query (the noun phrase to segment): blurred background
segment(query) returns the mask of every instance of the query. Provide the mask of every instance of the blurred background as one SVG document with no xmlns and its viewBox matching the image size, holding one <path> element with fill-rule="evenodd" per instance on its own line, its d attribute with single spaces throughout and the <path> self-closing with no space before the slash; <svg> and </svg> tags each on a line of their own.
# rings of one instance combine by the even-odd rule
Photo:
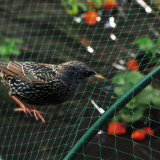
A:
<svg viewBox="0 0 160 160">
<path fill-rule="evenodd" d="M 0 160 L 54 160 L 62 160 L 76 143 L 98 118 L 127 91 L 152 70 L 160 64 L 160 9 L 160 0 L 13 0 L 0 0 L 0 60 L 9 61 L 29 61 L 53 64 L 58 64 L 69 61 L 81 61 L 106 78 L 106 81 L 94 78 L 90 78 L 83 81 L 78 87 L 74 95 L 67 101 L 59 105 L 46 107 L 38 106 L 36 108 L 44 111 L 45 124 L 39 119 L 37 122 L 34 117 L 29 116 L 28 119 L 23 112 L 14 112 L 15 108 L 19 107 L 8 95 L 8 91 L 4 85 L 0 82 Z M 76 160 L 121 160 L 129 158 L 131 160 L 158 160 L 160 155 L 160 79 L 158 78 L 135 97 L 119 112 L 107 123 L 78 155 Z"/>
</svg>

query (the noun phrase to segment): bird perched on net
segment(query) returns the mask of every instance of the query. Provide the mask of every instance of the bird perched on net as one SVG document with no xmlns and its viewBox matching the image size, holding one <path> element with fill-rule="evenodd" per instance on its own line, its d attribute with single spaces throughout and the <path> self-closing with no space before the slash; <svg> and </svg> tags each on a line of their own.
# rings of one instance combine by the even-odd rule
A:
<svg viewBox="0 0 160 160">
<path fill-rule="evenodd" d="M 97 73 L 81 62 L 76 61 L 72 61 L 64 63 L 57 65 L 39 63 L 31 62 L 22 62 L 12 61 L 10 62 L 0 61 L 0 71 L 2 72 L 2 76 L 4 84 L 8 87 L 9 91 L 9 96 L 13 99 L 19 104 L 21 108 L 16 108 L 15 111 L 24 111 L 28 118 L 28 114 L 32 115 L 31 112 L 33 112 L 36 119 L 38 120 L 38 115 L 45 124 L 45 121 L 41 114 L 44 111 L 39 111 L 34 108 L 33 105 L 43 106 L 52 105 L 56 105 L 61 103 L 67 100 L 75 91 L 79 83 L 84 79 L 93 76 L 103 79 L 106 79 Z M 30 108 L 26 107 L 23 103 L 27 103 Z"/>
</svg>

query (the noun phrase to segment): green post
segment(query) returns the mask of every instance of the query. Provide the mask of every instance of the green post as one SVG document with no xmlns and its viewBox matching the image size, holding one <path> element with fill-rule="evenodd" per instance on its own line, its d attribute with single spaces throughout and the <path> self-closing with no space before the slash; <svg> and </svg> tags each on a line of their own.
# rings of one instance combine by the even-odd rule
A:
<svg viewBox="0 0 160 160">
<path fill-rule="evenodd" d="M 123 107 L 132 99 L 148 85 L 155 79 L 160 76 L 160 65 L 153 70 L 153 71 L 148 74 L 136 84 L 128 91 L 119 99 L 98 119 L 90 128 L 81 138 L 74 146 L 69 152 L 65 158 L 63 159 L 66 160 L 74 160 L 74 159 L 88 143 L 88 142 L 92 140 L 92 139 L 103 126 L 115 115 L 115 111 L 117 114 L 118 112 Z"/>
</svg>

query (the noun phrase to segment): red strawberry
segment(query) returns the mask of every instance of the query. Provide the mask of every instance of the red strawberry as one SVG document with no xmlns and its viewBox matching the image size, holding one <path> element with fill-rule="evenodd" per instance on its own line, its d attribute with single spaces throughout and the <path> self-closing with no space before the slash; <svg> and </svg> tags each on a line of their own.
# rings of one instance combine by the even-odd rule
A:
<svg viewBox="0 0 160 160">
<path fill-rule="evenodd" d="M 97 12 L 91 11 L 89 11 L 85 13 L 84 18 L 85 22 L 90 25 L 95 25 L 97 23 L 97 19 L 98 15 Z"/>
<path fill-rule="evenodd" d="M 131 135 L 131 139 L 135 140 L 140 141 L 145 139 L 145 133 L 143 131 L 139 130 L 135 130 Z"/>
<path fill-rule="evenodd" d="M 122 124 L 114 122 L 111 122 L 108 127 L 108 133 L 117 135 L 124 134 L 126 131 L 125 126 Z"/>
<path fill-rule="evenodd" d="M 139 65 L 137 60 L 133 59 L 131 59 L 127 62 L 127 66 L 126 64 L 127 68 L 128 68 L 132 70 L 136 70 L 139 71 L 139 69 L 138 65 Z"/>
<path fill-rule="evenodd" d="M 143 130 L 146 135 L 147 136 L 154 135 L 154 131 L 150 128 L 148 127 L 144 127 Z"/>
<path fill-rule="evenodd" d="M 146 70 L 147 74 L 148 73 L 155 69 L 156 67 L 157 66 L 153 67 L 150 69 Z"/>
<path fill-rule="evenodd" d="M 118 6 L 118 4 L 116 0 L 107 0 L 106 2 L 105 0 L 104 8 L 105 10 L 116 9 Z"/>
<path fill-rule="evenodd" d="M 150 72 L 156 68 L 154 67 L 150 69 L 149 72 Z"/>
</svg>

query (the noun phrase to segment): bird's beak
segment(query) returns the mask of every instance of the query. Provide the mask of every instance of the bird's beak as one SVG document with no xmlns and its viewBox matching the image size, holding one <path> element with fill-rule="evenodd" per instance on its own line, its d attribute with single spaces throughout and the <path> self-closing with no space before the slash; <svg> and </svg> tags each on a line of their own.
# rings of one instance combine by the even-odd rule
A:
<svg viewBox="0 0 160 160">
<path fill-rule="evenodd" d="M 106 78 L 98 74 L 95 75 L 95 76 L 101 79 L 107 80 L 106 79 Z"/>
</svg>

